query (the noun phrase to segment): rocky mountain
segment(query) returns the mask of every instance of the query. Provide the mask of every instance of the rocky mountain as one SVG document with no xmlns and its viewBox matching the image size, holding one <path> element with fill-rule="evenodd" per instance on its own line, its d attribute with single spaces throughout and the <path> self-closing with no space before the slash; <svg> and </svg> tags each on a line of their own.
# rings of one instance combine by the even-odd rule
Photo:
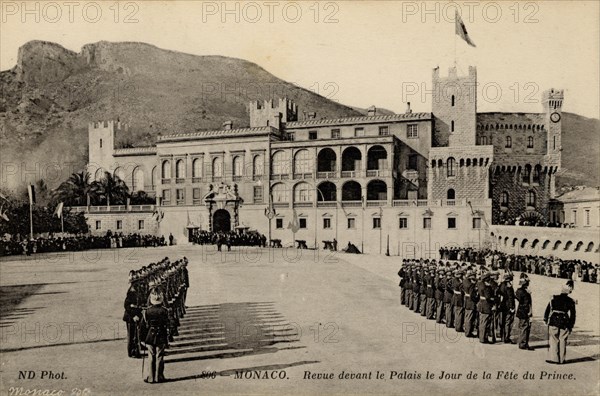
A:
<svg viewBox="0 0 600 396">
<path fill-rule="evenodd" d="M 0 73 L 1 98 L 0 103 L 0 153 L 3 162 L 15 163 L 20 169 L 24 158 L 31 169 L 36 165 L 43 176 L 43 169 L 60 167 L 81 168 L 87 160 L 87 126 L 90 121 L 117 119 L 130 125 L 128 133 L 117 136 L 117 144 L 124 147 L 152 144 L 158 135 L 220 128 L 225 120 L 239 127 L 248 126 L 247 104 L 251 101 L 282 97 L 289 97 L 298 104 L 301 111 L 317 111 L 317 117 L 355 116 L 361 114 L 351 108 L 329 100 L 310 91 L 277 78 L 256 64 L 244 60 L 217 56 L 198 56 L 160 49 L 149 44 L 126 42 L 121 43 L 101 42 L 85 45 L 78 54 L 51 42 L 31 41 L 20 48 L 16 67 Z M 49 186 L 54 187 L 61 180 L 49 180 Z M 15 178 L 4 179 L 10 182 Z"/>
<path fill-rule="evenodd" d="M 20 172 L 34 172 L 44 178 L 51 188 L 70 175 L 68 170 L 80 170 L 87 160 L 87 124 L 91 121 L 117 119 L 130 125 L 128 132 L 117 135 L 117 144 L 122 147 L 152 144 L 158 135 L 220 128 L 224 121 L 231 121 L 239 127 L 248 126 L 247 104 L 252 100 L 285 97 L 292 98 L 303 112 L 316 111 L 318 119 L 365 114 L 367 110 L 345 106 L 275 77 L 259 66 L 244 60 L 219 56 L 199 56 L 166 50 L 142 43 L 124 42 L 120 43 L 102 42 L 87 44 L 77 53 L 51 42 L 33 41 L 20 47 L 17 63 L 12 69 L 0 72 L 0 154 L 3 164 L 14 163 Z M 599 185 L 598 158 L 600 143 L 600 121 L 566 113 L 564 119 L 562 183 Z M 15 188 L 9 184 L 20 179 L 3 177 L 4 188 Z M 61 169 L 60 177 L 49 177 L 57 174 L 56 169 Z M 379 113 L 392 113 L 381 108 Z"/>
</svg>

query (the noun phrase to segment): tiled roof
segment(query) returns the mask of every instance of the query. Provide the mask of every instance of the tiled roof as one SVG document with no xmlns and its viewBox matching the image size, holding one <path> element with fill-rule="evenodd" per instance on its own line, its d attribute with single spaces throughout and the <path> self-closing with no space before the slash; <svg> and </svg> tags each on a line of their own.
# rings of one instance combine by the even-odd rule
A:
<svg viewBox="0 0 600 396">
<path fill-rule="evenodd" d="M 248 128 L 228 129 L 204 131 L 200 131 L 191 133 L 184 133 L 159 136 L 159 142 L 195 139 L 207 139 L 225 137 L 232 137 L 245 136 L 268 133 L 277 130 L 271 127 L 257 127 L 253 128 Z"/>
<path fill-rule="evenodd" d="M 149 155 L 156 154 L 156 147 L 154 146 L 151 146 L 147 147 L 139 147 L 127 148 L 115 149 L 114 154 L 115 155 L 117 156 L 122 155 Z"/>
<path fill-rule="evenodd" d="M 556 199 L 563 202 L 574 201 L 600 201 L 600 190 L 597 188 L 585 187 L 587 188 L 576 189 L 563 194 Z"/>
<path fill-rule="evenodd" d="M 348 124 L 371 123 L 402 121 L 424 120 L 431 119 L 431 113 L 406 113 L 402 114 L 384 115 L 366 116 L 348 117 L 333 119 L 311 119 L 299 121 L 287 122 L 286 127 L 287 129 L 304 127 L 325 126 Z"/>
</svg>

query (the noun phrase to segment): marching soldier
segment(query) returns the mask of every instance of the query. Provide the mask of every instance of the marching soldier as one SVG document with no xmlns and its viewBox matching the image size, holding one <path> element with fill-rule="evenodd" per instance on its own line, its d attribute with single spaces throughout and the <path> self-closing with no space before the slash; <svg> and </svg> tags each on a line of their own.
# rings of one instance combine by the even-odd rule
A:
<svg viewBox="0 0 600 396">
<path fill-rule="evenodd" d="M 406 279 L 404 284 L 405 284 L 406 293 L 405 302 L 405 306 L 409 308 L 410 309 L 412 309 L 412 297 L 413 299 L 412 284 L 413 284 L 411 275 L 412 273 L 412 265 L 409 265 L 405 271 Z"/>
<path fill-rule="evenodd" d="M 434 293 L 435 270 L 435 266 L 429 268 L 429 274 L 426 279 L 426 318 L 431 320 L 435 318 L 436 308 L 436 302 Z"/>
<path fill-rule="evenodd" d="M 134 358 L 139 358 L 141 357 L 139 345 L 139 326 L 141 317 L 140 292 L 137 285 L 137 277 L 135 271 L 130 271 L 129 276 L 129 286 L 124 303 L 125 312 L 124 313 L 123 319 L 126 323 L 127 328 L 128 346 L 128 356 Z"/>
<path fill-rule="evenodd" d="M 494 303 L 492 311 L 491 321 L 492 335 L 492 343 L 497 343 L 497 331 L 499 328 L 499 316 L 497 311 L 499 298 L 498 296 L 499 288 L 499 282 L 498 284 L 499 276 L 499 272 L 495 270 L 490 272 L 491 277 L 491 281 L 490 281 L 494 298 Z"/>
<path fill-rule="evenodd" d="M 476 316 L 477 313 L 476 306 L 478 299 L 476 284 L 476 273 L 473 271 L 468 271 L 463 281 L 464 301 L 464 308 L 465 312 L 464 317 L 464 329 L 466 337 L 476 337 L 475 332 L 475 323 L 477 319 Z"/>
<path fill-rule="evenodd" d="M 405 268 L 406 263 L 405 259 L 401 267 L 398 272 L 398 276 L 400 277 L 399 288 L 400 286 L 400 301 L 401 305 L 405 305 L 406 295 L 406 290 L 404 286 L 405 282 L 405 277 L 404 272 L 405 274 Z"/>
<path fill-rule="evenodd" d="M 491 284 L 491 275 L 487 273 L 482 276 L 482 282 L 479 305 L 479 338 L 480 342 L 485 344 L 490 343 L 488 337 L 493 331 L 492 323 L 491 322 L 494 309 L 495 311 L 494 300 L 494 293 Z"/>
<path fill-rule="evenodd" d="M 435 296 L 437 308 L 436 315 L 436 323 L 442 323 L 444 310 L 444 293 L 445 287 L 444 278 L 445 272 L 443 268 L 437 269 L 437 274 L 435 278 L 435 284 L 434 282 L 435 290 Z"/>
<path fill-rule="evenodd" d="M 463 274 L 462 269 L 455 272 L 455 276 L 452 282 L 453 293 L 452 302 L 454 313 L 454 318 L 455 330 L 458 332 L 464 332 L 463 322 L 464 320 L 464 304 L 463 283 L 461 278 Z"/>
<path fill-rule="evenodd" d="M 427 290 L 427 280 L 426 282 L 427 273 L 426 266 L 422 264 L 421 270 L 420 273 L 420 304 L 419 302 L 420 309 L 419 314 L 420 312 L 421 316 L 426 316 L 426 302 L 427 298 L 426 294 Z"/>
<path fill-rule="evenodd" d="M 448 269 L 446 272 L 444 296 L 445 316 L 446 324 L 445 322 L 447 328 L 453 328 L 454 326 L 453 310 L 452 303 L 453 294 L 452 279 L 452 270 Z"/>
<path fill-rule="evenodd" d="M 420 297 L 419 299 L 420 287 L 420 279 L 419 279 L 417 266 L 415 265 L 412 272 L 412 277 L 413 283 L 412 281 L 413 301 L 412 310 L 415 312 L 419 312 L 419 305 Z"/>
<path fill-rule="evenodd" d="M 546 362 L 553 364 L 564 364 L 566 355 L 566 347 L 568 338 L 571 333 L 575 323 L 576 317 L 575 301 L 568 295 L 573 291 L 574 283 L 571 279 L 562 287 L 561 294 L 554 296 L 546 308 L 544 316 L 544 322 L 548 325 L 549 341 L 549 356 Z"/>
<path fill-rule="evenodd" d="M 515 313 L 515 293 L 512 285 L 513 275 L 508 273 L 504 275 L 503 280 L 499 288 L 499 296 L 500 298 L 498 310 L 500 318 L 501 339 L 506 343 L 514 344 L 515 343 L 511 338 L 511 334 Z"/>
<path fill-rule="evenodd" d="M 149 296 L 149 301 L 151 305 L 144 313 L 144 319 L 149 329 L 145 340 L 150 356 L 150 361 L 148 365 L 148 369 L 145 375 L 144 382 L 150 383 L 165 382 L 164 371 L 164 354 L 168 341 L 169 336 L 168 332 L 169 316 L 167 309 L 163 306 L 164 298 L 163 293 L 158 289 L 153 289 Z"/>
<path fill-rule="evenodd" d="M 532 300 L 529 288 L 529 282 L 527 278 L 521 278 L 520 283 L 520 287 L 516 293 L 516 298 L 519 303 L 516 316 L 519 320 L 519 332 L 518 345 L 520 349 L 532 351 L 534 349 L 529 346 L 529 338 L 531 325 L 532 311 Z"/>
</svg>

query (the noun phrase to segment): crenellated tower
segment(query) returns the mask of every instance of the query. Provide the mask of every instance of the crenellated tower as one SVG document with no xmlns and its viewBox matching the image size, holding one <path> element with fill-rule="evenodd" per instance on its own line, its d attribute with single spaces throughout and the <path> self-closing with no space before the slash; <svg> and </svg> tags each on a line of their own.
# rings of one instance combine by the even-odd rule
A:
<svg viewBox="0 0 600 396">
<path fill-rule="evenodd" d="M 270 126 L 282 130 L 283 125 L 287 122 L 298 120 L 298 107 L 292 100 L 285 98 L 281 98 L 276 100 L 270 99 L 263 102 L 257 101 L 250 102 L 249 109 L 250 123 L 250 127 L 259 127 Z"/>
</svg>

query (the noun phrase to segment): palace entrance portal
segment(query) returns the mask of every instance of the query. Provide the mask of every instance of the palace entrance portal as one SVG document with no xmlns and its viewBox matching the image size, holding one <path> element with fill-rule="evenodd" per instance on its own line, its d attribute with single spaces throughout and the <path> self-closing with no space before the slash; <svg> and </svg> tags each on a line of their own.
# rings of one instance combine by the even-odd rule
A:
<svg viewBox="0 0 600 396">
<path fill-rule="evenodd" d="M 213 219 L 213 231 L 216 232 L 221 232 L 219 231 L 227 232 L 231 230 L 231 216 L 227 210 L 223 209 L 219 209 L 214 212 Z"/>
</svg>

